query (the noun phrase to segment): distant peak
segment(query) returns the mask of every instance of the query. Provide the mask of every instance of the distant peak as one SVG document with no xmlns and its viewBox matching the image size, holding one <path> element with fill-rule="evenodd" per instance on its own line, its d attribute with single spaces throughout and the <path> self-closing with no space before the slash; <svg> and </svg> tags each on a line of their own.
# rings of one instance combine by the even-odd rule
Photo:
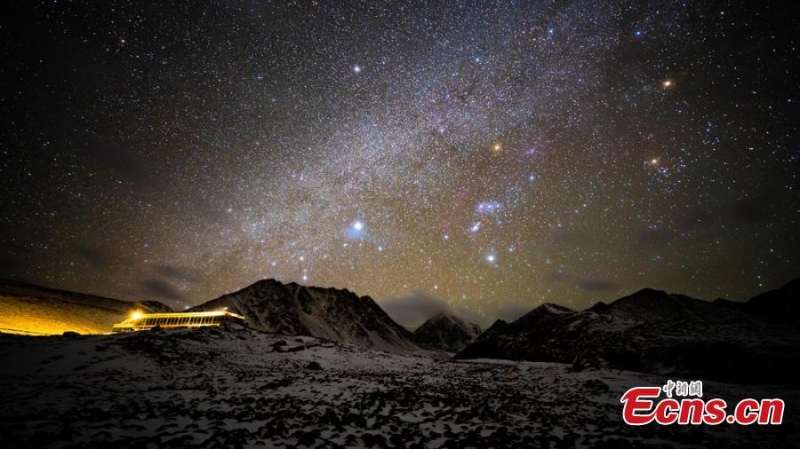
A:
<svg viewBox="0 0 800 449">
<path fill-rule="evenodd" d="M 546 310 L 557 313 L 573 312 L 574 310 L 571 309 L 565 306 L 560 305 L 553 303 L 545 303 L 540 306 Z"/>
<path fill-rule="evenodd" d="M 457 317 L 451 313 L 443 310 L 438 313 L 431 318 L 432 319 L 458 319 L 458 317 Z"/>
<path fill-rule="evenodd" d="M 644 288 L 640 290 L 628 296 L 628 297 L 651 296 L 669 296 L 669 294 L 665 291 L 652 288 Z"/>
<path fill-rule="evenodd" d="M 277 280 L 273 278 L 266 278 L 268 279 L 263 279 L 259 280 L 249 286 L 251 287 L 263 285 L 284 285 L 284 284 Z"/>
<path fill-rule="evenodd" d="M 537 315 L 543 313 L 555 314 L 559 314 L 575 312 L 574 310 L 564 306 L 553 303 L 544 303 L 530 311 L 526 316 L 531 315 Z"/>
<path fill-rule="evenodd" d="M 606 303 L 602 301 L 599 301 L 587 309 L 585 310 L 597 313 L 604 313 L 608 311 L 610 306 Z"/>
</svg>

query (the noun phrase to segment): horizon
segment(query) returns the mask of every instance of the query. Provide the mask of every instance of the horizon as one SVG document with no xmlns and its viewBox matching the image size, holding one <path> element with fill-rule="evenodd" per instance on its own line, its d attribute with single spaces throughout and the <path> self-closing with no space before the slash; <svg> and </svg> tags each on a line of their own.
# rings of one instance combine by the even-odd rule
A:
<svg viewBox="0 0 800 449">
<path fill-rule="evenodd" d="M 399 298 L 391 298 L 383 300 L 374 299 L 371 295 L 357 292 L 350 289 L 327 286 L 300 284 L 295 282 L 288 282 L 283 285 L 295 284 L 305 288 L 325 290 L 331 289 L 340 291 L 345 290 L 349 291 L 358 297 L 371 299 L 394 321 L 407 329 L 412 330 L 418 327 L 428 320 L 440 314 L 451 315 L 471 323 L 477 324 L 484 330 L 499 320 L 512 322 L 526 314 L 546 304 L 559 304 L 546 301 L 534 305 L 527 309 L 522 308 L 498 310 L 494 316 L 479 315 L 468 309 L 454 308 L 441 299 L 424 293 L 414 294 Z M 616 301 L 636 294 L 646 290 L 661 292 L 671 295 L 686 296 L 695 300 L 711 303 L 721 299 L 739 303 L 745 303 L 757 296 L 780 289 L 792 282 L 800 280 L 800 276 L 780 285 L 766 289 L 749 298 L 742 300 L 735 300 L 721 297 L 712 299 L 691 297 L 682 293 L 645 287 L 627 293 L 608 301 L 597 301 L 584 308 L 572 308 L 573 311 L 585 311 L 600 303 L 610 304 Z M 261 282 L 268 281 L 279 281 L 270 278 L 258 280 L 238 289 L 223 293 L 218 296 L 197 302 L 180 309 L 173 309 L 174 312 L 181 312 L 219 299 L 224 296 L 245 290 Z M 30 287 L 82 295 L 93 295 L 85 292 L 58 289 L 46 285 L 34 284 L 8 279 L 0 278 L 0 283 L 8 282 Z M 99 297 L 126 302 L 142 302 L 158 300 L 141 299 L 127 300 L 99 295 L 94 295 Z"/>
<path fill-rule="evenodd" d="M 651 287 L 709 301 L 722 297 L 739 302 L 789 283 L 800 274 L 800 145 L 798 51 L 800 28 L 787 5 L 647 4 L 610 3 L 591 9 L 569 4 L 485 5 L 245 5 L 229 3 L 142 5 L 110 2 L 94 6 L 54 2 L 46 5 L 14 4 L 2 28 L 4 65 L 0 72 L 9 93 L 1 96 L 0 165 L 0 278 L 131 301 L 158 300 L 177 310 L 241 289 L 259 279 L 344 288 L 381 303 L 414 299 L 420 312 L 441 304 L 489 321 L 548 302 L 579 310 Z"/>
</svg>

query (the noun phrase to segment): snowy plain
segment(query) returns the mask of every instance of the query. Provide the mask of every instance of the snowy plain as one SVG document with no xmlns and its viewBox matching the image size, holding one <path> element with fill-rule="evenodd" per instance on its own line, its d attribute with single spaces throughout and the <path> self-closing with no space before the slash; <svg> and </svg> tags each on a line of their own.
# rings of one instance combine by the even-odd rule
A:
<svg viewBox="0 0 800 449">
<path fill-rule="evenodd" d="M 63 336 L 39 337 L 0 335 L 0 448 L 176 447 L 233 448 L 293 447 L 364 447 L 485 448 L 489 447 L 594 448 L 688 448 L 767 447 L 771 449 L 800 447 L 800 390 L 778 386 L 749 386 L 704 381 L 704 398 L 723 397 L 731 403 L 747 397 L 785 399 L 785 422 L 779 426 L 627 426 L 622 422 L 620 396 L 632 386 L 661 386 L 668 380 L 656 376 L 616 370 L 572 371 L 564 364 L 487 360 L 452 361 L 446 355 L 429 352 L 389 353 L 302 336 L 283 336 L 231 325 L 225 327 L 98 336 Z"/>
</svg>

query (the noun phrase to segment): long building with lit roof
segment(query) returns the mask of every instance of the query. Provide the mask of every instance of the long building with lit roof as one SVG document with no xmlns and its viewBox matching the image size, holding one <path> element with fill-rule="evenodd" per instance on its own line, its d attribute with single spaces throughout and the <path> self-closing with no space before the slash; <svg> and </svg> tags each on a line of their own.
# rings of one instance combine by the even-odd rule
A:
<svg viewBox="0 0 800 449">
<path fill-rule="evenodd" d="M 246 317 L 227 311 L 211 311 L 209 312 L 187 312 L 165 313 L 153 313 L 147 314 L 139 312 L 134 312 L 129 318 L 122 322 L 113 325 L 112 332 L 117 333 L 150 330 L 157 327 L 163 329 L 192 328 L 210 326 L 219 326 L 226 323 L 235 323 L 246 324 Z"/>
</svg>

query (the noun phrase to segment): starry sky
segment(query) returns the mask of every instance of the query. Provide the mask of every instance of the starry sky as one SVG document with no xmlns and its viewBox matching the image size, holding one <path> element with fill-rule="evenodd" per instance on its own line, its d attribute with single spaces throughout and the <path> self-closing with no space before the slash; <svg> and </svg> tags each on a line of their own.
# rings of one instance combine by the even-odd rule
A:
<svg viewBox="0 0 800 449">
<path fill-rule="evenodd" d="M 654 1 L 650 2 L 500 2 L 64 1 L 14 1 L 4 2 L 0 22 L 0 211 L 0 277 L 131 300 L 158 299 L 176 308 L 197 304 L 264 278 L 349 289 L 380 301 L 424 295 L 488 319 L 550 301 L 578 309 L 650 286 L 702 298 L 744 299 L 800 276 L 800 48 L 800 23 L 789 2 Z"/>
</svg>

